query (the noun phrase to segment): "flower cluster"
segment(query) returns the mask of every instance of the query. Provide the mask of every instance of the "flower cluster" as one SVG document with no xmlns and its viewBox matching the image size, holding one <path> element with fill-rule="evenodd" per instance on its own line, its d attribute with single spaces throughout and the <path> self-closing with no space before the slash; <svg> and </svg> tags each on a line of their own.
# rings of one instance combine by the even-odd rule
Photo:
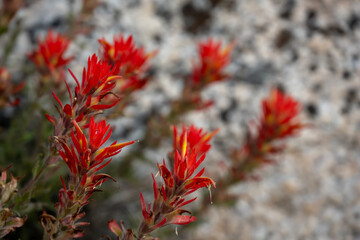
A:
<svg viewBox="0 0 360 240">
<path fill-rule="evenodd" d="M 115 94 L 117 85 L 125 78 L 118 74 L 125 75 L 133 71 L 133 76 L 127 76 L 132 78 L 137 77 L 137 73 L 146 60 L 142 49 L 135 49 L 133 44 L 129 44 L 127 52 L 127 61 L 116 60 L 115 62 L 105 61 L 110 59 L 99 60 L 95 54 L 89 57 L 87 67 L 84 68 L 81 83 L 69 69 L 69 71 L 76 83 L 73 93 L 65 80 L 70 100 L 69 104 L 63 104 L 59 97 L 53 92 L 53 96 L 58 104 L 59 117 L 46 115 L 47 119 L 53 124 L 54 128 L 52 150 L 58 149 L 58 153 L 67 165 L 71 172 L 68 187 L 63 181 L 63 187 L 59 192 L 59 201 L 56 205 L 57 213 L 57 218 L 44 212 L 42 216 L 42 223 L 49 239 L 65 239 L 79 237 L 83 235 L 82 231 L 78 227 L 85 224 L 77 221 L 84 215 L 81 211 L 82 207 L 87 204 L 89 198 L 100 184 L 111 176 L 104 174 L 97 174 L 97 172 L 107 165 L 112 159 L 105 161 L 120 152 L 122 148 L 135 142 L 134 141 L 118 144 L 115 142 L 108 147 L 100 148 L 109 138 L 111 134 L 110 126 L 104 121 L 96 123 L 93 116 L 99 114 L 105 109 L 115 106 L 122 98 Z M 86 128 L 88 128 L 89 138 L 82 130 Z M 124 88 L 130 88 L 130 85 L 125 85 Z M 139 62 L 139 57 L 145 58 Z M 131 37 L 129 43 L 133 43 Z"/>
<path fill-rule="evenodd" d="M 59 202 L 55 204 L 57 211 L 57 218 L 44 212 L 42 216 L 42 223 L 49 239 L 66 239 L 75 238 L 83 236 L 82 230 L 77 228 L 87 223 L 77 221 L 83 217 L 85 213 L 80 211 L 88 202 L 88 200 L 101 184 L 111 177 L 106 174 L 100 174 L 97 172 L 111 162 L 111 157 L 119 153 L 123 147 L 133 144 L 134 141 L 122 143 L 117 143 L 116 141 L 107 147 L 101 148 L 102 145 L 108 140 L 111 135 L 111 126 L 106 124 L 105 119 L 97 124 L 91 116 L 89 127 L 89 137 L 86 136 L 74 119 L 73 123 L 76 129 L 71 134 L 72 145 L 70 145 L 60 138 L 57 139 L 60 143 L 63 149 L 58 152 L 70 170 L 70 174 L 68 187 L 62 179 L 63 187 L 59 192 Z"/>
<path fill-rule="evenodd" d="M 61 150 L 58 152 L 68 166 L 70 170 L 73 175 L 77 175 L 79 173 L 98 171 L 107 165 L 110 161 L 110 160 L 105 164 L 103 164 L 104 159 L 109 158 L 119 153 L 123 147 L 134 143 L 134 141 L 123 143 L 117 144 L 116 141 L 109 146 L 101 149 L 100 148 L 109 138 L 111 135 L 111 130 L 110 125 L 106 125 L 105 119 L 98 123 L 95 122 L 93 117 L 91 117 L 89 125 L 89 140 L 88 142 L 85 135 L 81 129 L 75 121 L 73 121 L 76 131 L 76 135 L 72 130 L 71 139 L 73 144 L 70 148 L 62 139 L 59 139 L 61 146 L 62 144 L 63 151 Z"/>
<path fill-rule="evenodd" d="M 24 86 L 24 82 L 16 86 L 14 86 L 11 82 L 11 77 L 9 72 L 4 67 L 0 67 L 0 109 L 9 106 L 14 106 L 18 105 L 20 101 L 18 98 L 14 98 L 14 94 L 18 93 Z"/>
<path fill-rule="evenodd" d="M 66 58 L 64 55 L 71 41 L 64 36 L 60 34 L 55 34 L 50 30 L 43 41 L 38 40 L 38 48 L 28 55 L 29 59 L 35 64 L 39 71 L 45 75 L 52 73 L 53 74 L 55 70 L 59 70 L 70 62 L 74 57 L 70 57 Z"/>
<path fill-rule="evenodd" d="M 278 140 L 295 135 L 304 125 L 299 121 L 298 117 L 301 108 L 300 103 L 290 96 L 274 88 L 271 92 L 269 97 L 263 100 L 262 105 L 262 114 L 259 119 L 259 123 L 256 127 L 256 133 L 254 134 L 248 131 L 246 142 L 242 148 L 238 150 L 234 150 L 232 154 L 234 160 L 234 164 L 232 168 L 233 174 L 236 178 L 241 179 L 246 178 L 248 174 L 260 166 L 267 163 L 272 163 L 271 155 L 283 151 L 285 145 L 280 145 L 276 142 Z"/>
<path fill-rule="evenodd" d="M 264 142 L 267 139 L 278 139 L 287 137 L 293 135 L 297 133 L 299 129 L 303 127 L 303 123 L 302 125 L 297 118 L 300 112 L 300 103 L 294 99 L 292 97 L 281 92 L 277 89 L 273 89 L 270 94 L 268 98 L 263 100 L 262 105 L 262 111 L 263 113 L 260 119 L 259 136 L 260 141 Z"/>
<path fill-rule="evenodd" d="M 140 200 L 144 219 L 139 230 L 139 235 L 142 236 L 148 234 L 157 228 L 169 224 L 187 224 L 196 220 L 196 218 L 190 215 L 181 215 L 184 213 L 190 213 L 186 210 L 182 209 L 182 207 L 197 199 L 195 198 L 186 201 L 185 197 L 190 194 L 203 187 L 207 187 L 211 185 L 216 186 L 212 179 L 202 176 L 206 168 L 201 169 L 194 177 L 193 174 L 204 160 L 206 156 L 204 152 L 197 152 L 201 147 L 197 149 L 196 145 L 207 145 L 206 141 L 201 141 L 199 134 L 203 131 L 192 126 L 188 129 L 183 129 L 181 136 L 183 136 L 181 151 L 176 150 L 174 154 L 174 164 L 172 171 L 169 170 L 164 161 L 163 164 L 158 165 L 159 172 L 163 179 L 164 183 L 160 188 L 153 175 L 154 202 L 152 208 L 147 208 L 142 194 L 140 194 Z M 188 139 L 188 136 L 195 136 L 195 139 Z M 199 142 L 193 142 L 197 138 Z M 176 128 L 173 132 L 177 132 Z"/>
<path fill-rule="evenodd" d="M 99 42 L 102 47 L 101 51 L 102 59 L 107 62 L 113 65 L 113 66 L 117 64 L 120 65 L 119 74 L 125 77 L 135 75 L 146 70 L 147 66 L 147 60 L 154 54 L 146 54 L 143 48 L 136 48 L 135 43 L 131 35 L 126 39 L 122 34 L 114 37 L 114 42 L 115 43 L 111 44 L 104 39 L 99 39 Z"/>
<path fill-rule="evenodd" d="M 229 76 L 225 73 L 225 69 L 230 62 L 231 56 L 231 51 L 235 44 L 230 44 L 224 47 L 221 47 L 221 42 L 210 39 L 200 43 L 198 47 L 199 61 L 194 64 L 191 75 L 183 90 L 181 100 L 173 104 L 173 109 L 183 109 L 190 110 L 197 109 L 199 110 L 204 109 L 212 105 L 214 101 L 204 101 L 201 96 L 200 91 L 207 86 L 213 83 L 226 80 Z"/>
<path fill-rule="evenodd" d="M 60 107 L 58 111 L 61 117 L 57 118 L 49 115 L 46 115 L 48 119 L 54 126 L 54 136 L 59 137 L 66 136 L 68 132 L 73 128 L 73 119 L 81 126 L 86 126 L 90 116 L 100 113 L 102 110 L 110 108 L 117 104 L 119 100 L 115 99 L 111 104 L 103 104 L 102 102 L 103 98 L 112 93 L 111 90 L 116 86 L 116 80 L 121 77 L 115 75 L 118 68 L 116 67 L 113 68 L 108 64 L 99 60 L 95 54 L 91 57 L 89 57 L 87 69 L 84 67 L 81 84 L 72 72 L 69 70 L 71 74 L 76 82 L 75 93 L 74 98 L 68 85 L 67 86 L 70 99 L 70 104 L 63 105 L 59 98 L 53 93 L 53 95 Z"/>
<path fill-rule="evenodd" d="M 153 180 L 154 201 L 152 205 L 147 205 L 142 194 L 140 192 L 140 198 L 143 220 L 138 231 L 138 239 L 151 239 L 148 235 L 157 228 L 171 224 L 184 225 L 197 220 L 189 211 L 183 209 L 184 206 L 194 201 L 196 197 L 187 201 L 185 197 L 194 192 L 200 188 L 213 186 L 215 188 L 215 182 L 210 178 L 202 176 L 206 168 L 202 169 L 195 174 L 199 167 L 206 157 L 206 153 L 210 148 L 208 142 L 215 133 L 205 133 L 202 129 L 191 126 L 188 128 L 183 127 L 183 130 L 178 139 L 177 134 L 177 130 L 174 126 L 174 141 L 175 151 L 169 161 L 174 160 L 170 169 L 164 162 L 158 165 L 159 172 L 164 182 L 160 187 L 153 174 L 152 176 Z M 109 224 L 110 229 L 119 237 L 123 231 L 115 221 L 111 220 Z M 129 235 L 133 234 L 133 231 L 128 231 L 125 236 L 130 237 L 125 239 L 132 239 Z M 181 141 L 181 150 L 178 150 L 179 141 Z M 189 215 L 182 215 L 187 212 Z"/>
<path fill-rule="evenodd" d="M 194 65 L 193 70 L 191 77 L 191 82 L 194 88 L 200 88 L 214 82 L 222 81 L 229 76 L 223 71 L 230 62 L 230 53 L 233 48 L 234 43 L 222 48 L 221 46 L 221 42 L 210 39 L 205 42 L 199 44 L 199 50 L 200 62 Z"/>
<path fill-rule="evenodd" d="M 90 197 L 105 180 L 112 177 L 106 174 L 98 174 L 98 171 L 110 163 L 111 157 L 119 153 L 123 147 L 134 143 L 134 141 L 119 144 L 115 142 L 108 147 L 100 148 L 110 137 L 111 133 L 110 125 L 106 124 L 105 120 L 96 123 L 93 116 L 99 114 L 105 109 L 111 108 L 119 102 L 120 98 L 116 98 L 109 102 L 108 95 L 115 95 L 113 92 L 117 84 L 117 80 L 122 79 L 118 74 L 120 73 L 120 63 L 111 64 L 100 60 L 95 54 L 88 58 L 88 66 L 84 68 L 81 83 L 69 69 L 69 71 L 76 83 L 73 93 L 65 80 L 70 100 L 69 104 L 63 104 L 59 97 L 53 92 L 53 96 L 58 104 L 59 117 L 46 115 L 47 119 L 53 124 L 54 128 L 52 148 L 55 152 L 57 148 L 58 153 L 67 165 L 70 171 L 69 181 L 67 186 L 62 178 L 63 187 L 59 192 L 59 201 L 56 205 L 57 215 L 56 217 L 44 212 L 42 216 L 42 223 L 44 227 L 46 235 L 46 239 L 67 239 L 81 237 L 83 233 L 79 226 L 87 224 L 79 221 L 85 213 L 81 211 L 83 206 L 87 204 Z M 84 129 L 88 129 L 88 136 L 84 133 Z"/>
<path fill-rule="evenodd" d="M 154 51 L 150 53 L 145 53 L 145 50 L 142 48 L 137 48 L 133 40 L 132 35 L 126 38 L 121 34 L 114 37 L 113 44 L 110 43 L 103 38 L 98 40 L 101 46 L 100 52 L 102 60 L 113 66 L 119 65 L 118 74 L 122 76 L 122 78 L 118 83 L 117 88 L 115 92 L 119 93 L 121 95 L 127 95 L 134 91 L 140 89 L 145 86 L 148 81 L 147 77 L 144 75 L 149 66 L 147 61 L 155 55 Z"/>
</svg>

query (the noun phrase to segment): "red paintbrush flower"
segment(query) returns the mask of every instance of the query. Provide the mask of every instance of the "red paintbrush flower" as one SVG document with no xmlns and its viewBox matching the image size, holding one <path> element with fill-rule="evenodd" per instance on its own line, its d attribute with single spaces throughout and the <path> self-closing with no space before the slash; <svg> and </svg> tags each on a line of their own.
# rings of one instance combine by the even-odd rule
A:
<svg viewBox="0 0 360 240">
<path fill-rule="evenodd" d="M 186 130 L 185 133 L 184 131 L 181 154 L 176 148 L 174 159 L 174 166 L 172 170 L 169 170 L 164 161 L 163 164 L 158 164 L 159 172 L 165 182 L 160 188 L 154 176 L 153 176 L 154 204 L 146 206 L 143 196 L 140 192 L 140 201 L 142 210 L 143 218 L 144 219 L 139 229 L 139 236 L 145 236 L 153 231 L 157 228 L 170 224 L 178 224 L 180 225 L 187 224 L 196 220 L 196 218 L 190 215 L 182 215 L 186 213 L 192 214 L 188 211 L 181 208 L 197 199 L 195 198 L 188 200 L 185 199 L 186 196 L 203 187 L 215 186 L 214 182 L 211 178 L 203 177 L 202 175 L 206 169 L 204 168 L 194 175 L 195 172 L 198 168 L 205 158 L 204 152 L 196 152 L 198 144 L 206 146 L 207 141 L 202 138 L 197 138 L 201 135 L 202 129 L 196 129 L 194 126 L 191 131 L 196 130 L 196 134 L 191 135 L 197 137 L 189 142 Z M 199 142 L 196 143 L 196 138 Z M 189 145 L 194 147 L 188 147 Z"/>
<path fill-rule="evenodd" d="M 261 136 L 261 138 L 282 138 L 293 135 L 304 125 L 300 123 L 297 118 L 300 112 L 301 107 L 299 102 L 293 99 L 292 97 L 285 94 L 276 89 L 273 89 L 270 94 L 268 98 L 263 100 L 262 105 L 262 115 L 260 119 L 260 124 L 259 133 Z"/>
<path fill-rule="evenodd" d="M 183 145 L 183 150 L 181 154 L 176 150 L 175 156 L 175 160 L 174 167 L 172 172 L 168 169 L 164 162 L 158 166 L 160 173 L 164 180 L 166 188 L 170 191 L 181 188 L 181 192 L 185 195 L 187 195 L 195 191 L 200 188 L 209 186 L 211 183 L 215 188 L 215 183 L 209 178 L 201 177 L 205 170 L 205 168 L 201 169 L 193 178 L 192 176 L 197 169 L 204 160 L 205 159 L 205 155 L 198 156 L 194 150 L 190 151 L 186 146 L 186 139 Z"/>
<path fill-rule="evenodd" d="M 73 123 L 76 129 L 71 132 L 71 139 L 72 143 L 70 146 L 62 138 L 56 138 L 63 149 L 58 152 L 69 168 L 71 173 L 69 177 L 69 182 L 67 187 L 65 181 L 61 178 L 63 187 L 58 193 L 59 201 L 56 205 L 57 213 L 57 218 L 44 212 L 42 216 L 42 223 L 46 230 L 47 239 L 55 239 L 55 236 L 64 236 L 64 239 L 68 239 L 77 238 L 83 236 L 83 231 L 77 227 L 88 224 L 78 221 L 86 214 L 80 210 L 89 202 L 89 199 L 99 186 L 112 176 L 105 174 L 99 174 L 98 171 L 105 167 L 111 160 L 111 159 L 104 163 L 105 160 L 119 153 L 123 147 L 133 144 L 133 141 L 122 143 L 113 142 L 109 147 L 100 148 L 109 138 L 111 134 L 111 130 L 110 126 L 106 124 L 105 119 L 97 124 L 91 116 L 89 127 L 88 137 L 84 133 L 74 119 Z"/>
<path fill-rule="evenodd" d="M 290 96 L 283 93 L 276 89 L 272 89 L 270 96 L 262 101 L 262 113 L 260 117 L 254 133 L 248 132 L 246 141 L 242 148 L 234 150 L 232 153 L 233 162 L 232 171 L 235 178 L 242 179 L 247 178 L 254 170 L 265 164 L 271 163 L 273 162 L 272 158 L 273 154 L 282 152 L 285 146 L 286 145 L 279 145 L 278 140 L 295 135 L 304 125 L 298 119 L 301 107 L 299 102 L 294 99 Z"/>
<path fill-rule="evenodd" d="M 214 41 L 212 38 L 207 41 L 199 44 L 199 48 L 200 62 L 194 65 L 191 77 L 191 81 L 193 86 L 197 88 L 200 88 L 208 84 L 226 79 L 228 76 L 224 71 L 225 67 L 230 63 L 230 53 L 232 49 L 234 44 L 231 44 L 225 47 L 221 48 L 221 42 Z"/>
<path fill-rule="evenodd" d="M 117 81 L 117 85 L 113 92 L 119 94 L 122 99 L 126 99 L 131 93 L 144 87 L 147 83 L 148 79 L 145 73 L 149 67 L 148 60 L 154 56 L 156 52 L 149 53 L 145 53 L 144 48 L 137 48 L 133 40 L 132 35 L 126 38 L 121 34 L 114 37 L 113 44 L 107 42 L 104 38 L 98 40 L 101 46 L 100 53 L 103 60 L 109 64 L 113 66 L 118 66 L 118 69 L 116 73 L 123 77 L 121 80 Z M 127 104 L 123 100 L 123 104 Z"/>
<path fill-rule="evenodd" d="M 205 42 L 199 44 L 199 61 L 193 64 L 193 69 L 191 75 L 182 92 L 182 97 L 180 101 L 176 101 L 174 105 L 179 105 L 179 109 L 184 109 L 186 111 L 197 109 L 199 110 L 204 109 L 212 105 L 214 101 L 204 101 L 201 96 L 200 92 L 203 88 L 212 83 L 225 80 L 228 76 L 225 72 L 225 69 L 230 62 L 230 53 L 234 45 L 234 43 L 224 47 L 221 47 L 221 43 L 210 39 Z"/>
<path fill-rule="evenodd" d="M 68 166 L 72 174 L 76 175 L 80 172 L 87 172 L 92 169 L 96 167 L 95 171 L 99 170 L 106 166 L 111 160 L 102 165 L 101 165 L 105 159 L 113 156 L 119 153 L 123 147 L 127 146 L 134 143 L 134 141 L 124 143 L 120 143 L 114 142 L 109 146 L 104 148 L 100 148 L 109 138 L 111 135 L 111 130 L 110 125 L 106 125 L 105 119 L 97 124 L 91 116 L 89 127 L 89 139 L 87 139 L 85 135 L 81 129 L 75 121 L 73 121 L 76 131 L 72 131 L 71 136 L 72 142 L 73 144 L 69 146 L 63 140 L 59 139 L 58 140 L 62 146 L 63 150 L 58 151 L 60 155 Z"/>
<path fill-rule="evenodd" d="M 43 41 L 38 40 L 38 48 L 33 51 L 32 53 L 28 54 L 29 59 L 37 66 L 40 71 L 50 72 L 56 69 L 64 66 L 70 62 L 74 58 L 72 57 L 65 58 L 64 56 L 67 49 L 71 41 L 64 36 L 60 34 L 54 34 L 52 30 L 50 30 Z"/>
<path fill-rule="evenodd" d="M 77 87 L 75 87 L 75 93 L 78 97 L 83 96 L 87 97 L 91 95 L 92 98 L 97 97 L 101 98 L 108 94 L 114 88 L 116 83 L 115 80 L 120 78 L 115 71 L 119 68 L 116 65 L 113 69 L 108 63 L 104 62 L 97 58 L 97 57 L 94 53 L 88 60 L 87 68 L 83 68 L 83 72 L 81 85 L 75 76 L 70 70 L 70 72 L 77 84 Z"/>
<path fill-rule="evenodd" d="M 119 74 L 124 77 L 128 77 L 133 76 L 145 71 L 147 68 L 147 60 L 152 57 L 155 53 L 146 54 L 143 48 L 136 48 L 135 43 L 131 35 L 127 38 L 122 35 L 115 36 L 114 39 L 113 44 L 111 44 L 104 39 L 99 39 L 99 42 L 102 47 L 100 51 L 102 56 L 102 59 L 110 64 L 115 65 L 119 65 Z"/>
<path fill-rule="evenodd" d="M 69 71 L 76 82 L 75 93 L 74 98 L 69 86 L 65 81 L 70 99 L 70 103 L 64 105 L 58 97 L 53 92 L 53 96 L 60 106 L 56 108 L 61 116 L 57 119 L 51 115 L 46 115 L 47 119 L 54 125 L 54 136 L 61 137 L 69 133 L 73 126 L 72 122 L 74 120 L 82 126 L 86 126 L 89 120 L 89 117 L 114 106 L 119 102 L 119 97 L 111 99 L 113 100 L 110 104 L 107 100 L 104 104 L 103 98 L 111 94 L 115 95 L 112 91 L 116 85 L 116 80 L 120 78 L 120 76 L 116 76 L 117 67 L 112 67 L 108 64 L 99 60 L 95 54 L 88 58 L 88 67 L 83 69 L 83 75 L 81 85 L 70 69 Z"/>
</svg>

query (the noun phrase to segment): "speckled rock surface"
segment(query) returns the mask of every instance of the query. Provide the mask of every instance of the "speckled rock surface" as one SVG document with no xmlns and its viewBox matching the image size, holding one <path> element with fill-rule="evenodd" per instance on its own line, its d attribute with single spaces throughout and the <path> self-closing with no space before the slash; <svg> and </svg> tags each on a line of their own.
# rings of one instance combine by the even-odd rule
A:
<svg viewBox="0 0 360 240">
<path fill-rule="evenodd" d="M 353 0 L 231 0 L 140 0 L 126 1 L 106 0 L 98 7 L 89 23 L 93 29 L 91 33 L 76 37 L 71 47 L 76 56 L 77 65 L 71 66 L 78 75 L 88 56 L 98 48 L 97 39 L 103 36 L 109 39 L 116 33 L 132 34 L 135 40 L 149 51 L 159 49 L 158 55 L 153 59 L 154 78 L 147 88 L 137 95 L 138 102 L 125 111 L 125 117 L 117 123 L 120 138 L 142 138 L 141 122 L 132 121 L 133 117 L 153 111 L 167 111 L 167 101 L 179 96 L 182 83 L 181 78 L 190 72 L 192 59 L 196 58 L 196 45 L 198 41 L 210 37 L 229 43 L 235 40 L 236 46 L 232 54 L 233 62 L 228 70 L 232 75 L 230 80 L 210 87 L 204 91 L 204 98 L 216 100 L 215 106 L 203 112 L 193 112 L 186 116 L 185 121 L 199 125 L 209 130 L 218 128 L 222 129 L 214 141 L 214 147 L 208 155 L 208 172 L 218 176 L 223 174 L 217 164 L 226 160 L 229 149 L 241 145 L 246 124 L 251 119 L 257 116 L 261 98 L 267 95 L 272 86 L 280 86 L 303 104 L 302 120 L 310 125 L 297 138 L 289 141 L 287 151 L 278 158 L 278 164 L 259 170 L 260 181 L 243 183 L 230 190 L 239 196 L 233 208 L 210 206 L 195 228 L 179 229 L 179 238 L 172 231 L 168 239 L 219 240 L 312 239 L 316 240 L 337 239 L 360 239 L 360 121 L 359 75 L 360 71 L 360 2 Z M 15 72 L 18 61 L 26 61 L 25 55 L 35 44 L 36 37 L 52 27 L 60 31 L 66 30 L 65 19 L 69 13 L 75 14 L 82 7 L 73 1 L 36 1 L 20 11 L 16 17 L 24 22 L 23 27 L 17 40 L 14 54 L 9 59 L 9 67 Z M 125 202 L 131 200 L 136 204 L 138 190 L 134 190 L 136 198 L 118 193 L 105 203 L 117 214 L 118 201 Z M 170 145 L 165 142 L 159 151 L 147 150 L 155 161 L 161 161 Z M 147 174 L 150 180 L 149 166 L 137 165 L 138 175 Z M 126 136 L 120 132 L 123 126 L 130 129 Z M 136 210 L 135 205 L 125 210 L 129 212 Z M 94 229 L 106 226 L 94 224 Z M 111 217 L 121 219 L 121 215 Z"/>
</svg>

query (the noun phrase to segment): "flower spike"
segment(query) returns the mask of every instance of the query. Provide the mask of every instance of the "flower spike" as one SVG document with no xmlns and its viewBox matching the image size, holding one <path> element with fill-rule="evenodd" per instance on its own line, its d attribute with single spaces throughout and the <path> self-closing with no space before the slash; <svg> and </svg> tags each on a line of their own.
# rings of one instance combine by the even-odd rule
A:
<svg viewBox="0 0 360 240">
<path fill-rule="evenodd" d="M 262 101 L 262 111 L 254 134 L 249 131 L 248 132 L 245 144 L 239 149 L 233 150 L 232 155 L 233 162 L 232 169 L 232 174 L 237 179 L 247 179 L 255 169 L 265 164 L 273 163 L 272 154 L 282 152 L 285 146 L 286 145 L 279 145 L 277 141 L 288 137 L 296 135 L 305 125 L 301 123 L 298 117 L 301 109 L 300 103 L 287 94 L 283 93 L 277 89 L 272 89 L 269 96 Z"/>
<path fill-rule="evenodd" d="M 42 217 L 42 221 L 44 228 L 49 229 L 48 233 L 48 239 L 53 239 L 60 234 L 65 234 L 66 239 L 75 238 L 83 236 L 83 232 L 78 227 L 88 223 L 78 222 L 85 213 L 80 211 L 88 203 L 90 198 L 94 192 L 99 191 L 97 188 L 109 178 L 114 180 L 111 176 L 97 172 L 111 162 L 111 157 L 120 152 L 123 147 L 133 144 L 135 141 L 120 143 L 114 142 L 109 146 L 101 148 L 110 137 L 112 130 L 105 120 L 96 123 L 92 116 L 89 125 L 89 132 L 83 130 L 75 120 L 71 121 L 75 128 L 71 133 L 71 140 L 72 144 L 67 143 L 64 139 L 58 137 L 54 137 L 63 149 L 58 152 L 70 170 L 69 182 L 67 187 L 62 177 L 61 179 L 63 187 L 59 192 L 59 201 L 56 205 L 57 213 L 57 217 L 52 218 L 51 215 L 44 213 Z"/>
<path fill-rule="evenodd" d="M 200 188 L 212 186 L 215 186 L 215 182 L 210 178 L 201 176 L 204 172 L 204 168 L 199 171 L 195 176 L 193 176 L 200 164 L 204 161 L 206 152 L 210 147 L 208 142 L 214 134 L 203 133 L 201 129 L 192 126 L 188 128 L 183 127 L 183 132 L 178 137 L 178 130 L 174 127 L 174 145 L 173 157 L 174 163 L 172 168 L 168 168 L 163 160 L 163 164 L 158 164 L 159 172 L 164 182 L 160 187 L 153 174 L 152 176 L 153 180 L 154 201 L 152 205 L 146 205 L 143 195 L 140 192 L 140 203 L 142 211 L 143 219 L 139 229 L 139 238 L 147 237 L 151 232 L 160 227 L 172 224 L 182 225 L 190 223 L 197 219 L 188 211 L 181 208 L 197 199 L 196 197 L 189 200 L 185 199 L 187 195 L 194 192 Z M 186 213 L 191 215 L 183 215 Z"/>
</svg>

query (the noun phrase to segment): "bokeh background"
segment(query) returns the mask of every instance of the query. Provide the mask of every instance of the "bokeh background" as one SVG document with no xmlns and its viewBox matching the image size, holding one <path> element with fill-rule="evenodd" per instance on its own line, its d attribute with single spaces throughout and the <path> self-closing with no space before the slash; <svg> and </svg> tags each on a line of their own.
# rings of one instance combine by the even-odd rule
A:
<svg viewBox="0 0 360 240">
<path fill-rule="evenodd" d="M 203 92 L 204 98 L 215 100 L 215 105 L 205 111 L 192 112 L 184 118 L 184 123 L 193 123 L 208 130 L 221 129 L 213 141 L 213 147 L 207 157 L 208 176 L 220 176 L 226 174 L 218 164 L 227 160 L 228 151 L 242 143 L 247 123 L 258 115 L 261 99 L 267 95 L 272 87 L 279 87 L 299 100 L 303 106 L 301 120 L 309 125 L 297 137 L 289 140 L 286 152 L 277 158 L 277 164 L 266 167 L 258 171 L 259 180 L 238 184 L 230 190 L 239 197 L 232 206 L 212 206 L 203 211 L 199 221 L 191 227 L 178 229 L 179 237 L 175 233 L 175 227 L 162 233 L 162 239 L 230 240 L 265 239 L 360 239 L 360 126 L 359 72 L 360 68 L 360 2 L 356 0 L 124 0 L 103 0 L 84 21 L 83 28 L 79 29 L 69 49 L 76 58 L 69 67 L 79 76 L 89 56 L 99 49 L 97 39 L 104 37 L 111 41 L 114 34 L 133 35 L 136 42 L 148 51 L 159 50 L 151 62 L 152 80 L 146 88 L 136 94 L 137 101 L 126 109 L 122 118 L 112 122 L 116 127 L 114 137 L 121 140 L 141 139 L 145 126 L 144 122 L 155 112 L 169 112 L 169 100 L 178 98 L 184 78 L 190 74 L 192 62 L 197 57 L 197 43 L 210 37 L 227 44 L 235 42 L 231 63 L 227 70 L 231 75 L 230 80 L 212 85 Z M 16 81 L 25 80 L 30 87 L 32 77 L 28 77 L 23 69 L 28 63 L 26 56 L 36 45 L 38 38 L 44 36 L 49 29 L 59 32 L 69 31 L 71 19 L 81 11 L 82 1 L 68 0 L 26 0 L 11 22 L 8 32 L 0 37 L 0 55 Z M 134 177 L 106 185 L 112 192 L 96 197 L 102 201 L 93 201 L 88 208 L 87 218 L 92 224 L 85 239 L 97 239 L 108 232 L 106 222 L 110 219 L 125 219 L 130 226 L 140 220 L 138 191 L 148 191 L 147 200 L 151 199 L 151 172 L 156 173 L 156 165 L 133 159 Z M 161 162 L 171 147 L 170 140 L 163 142 L 158 149 L 144 149 L 146 156 L 154 162 Z M 11 51 L 6 50 L 10 45 Z"/>
</svg>

